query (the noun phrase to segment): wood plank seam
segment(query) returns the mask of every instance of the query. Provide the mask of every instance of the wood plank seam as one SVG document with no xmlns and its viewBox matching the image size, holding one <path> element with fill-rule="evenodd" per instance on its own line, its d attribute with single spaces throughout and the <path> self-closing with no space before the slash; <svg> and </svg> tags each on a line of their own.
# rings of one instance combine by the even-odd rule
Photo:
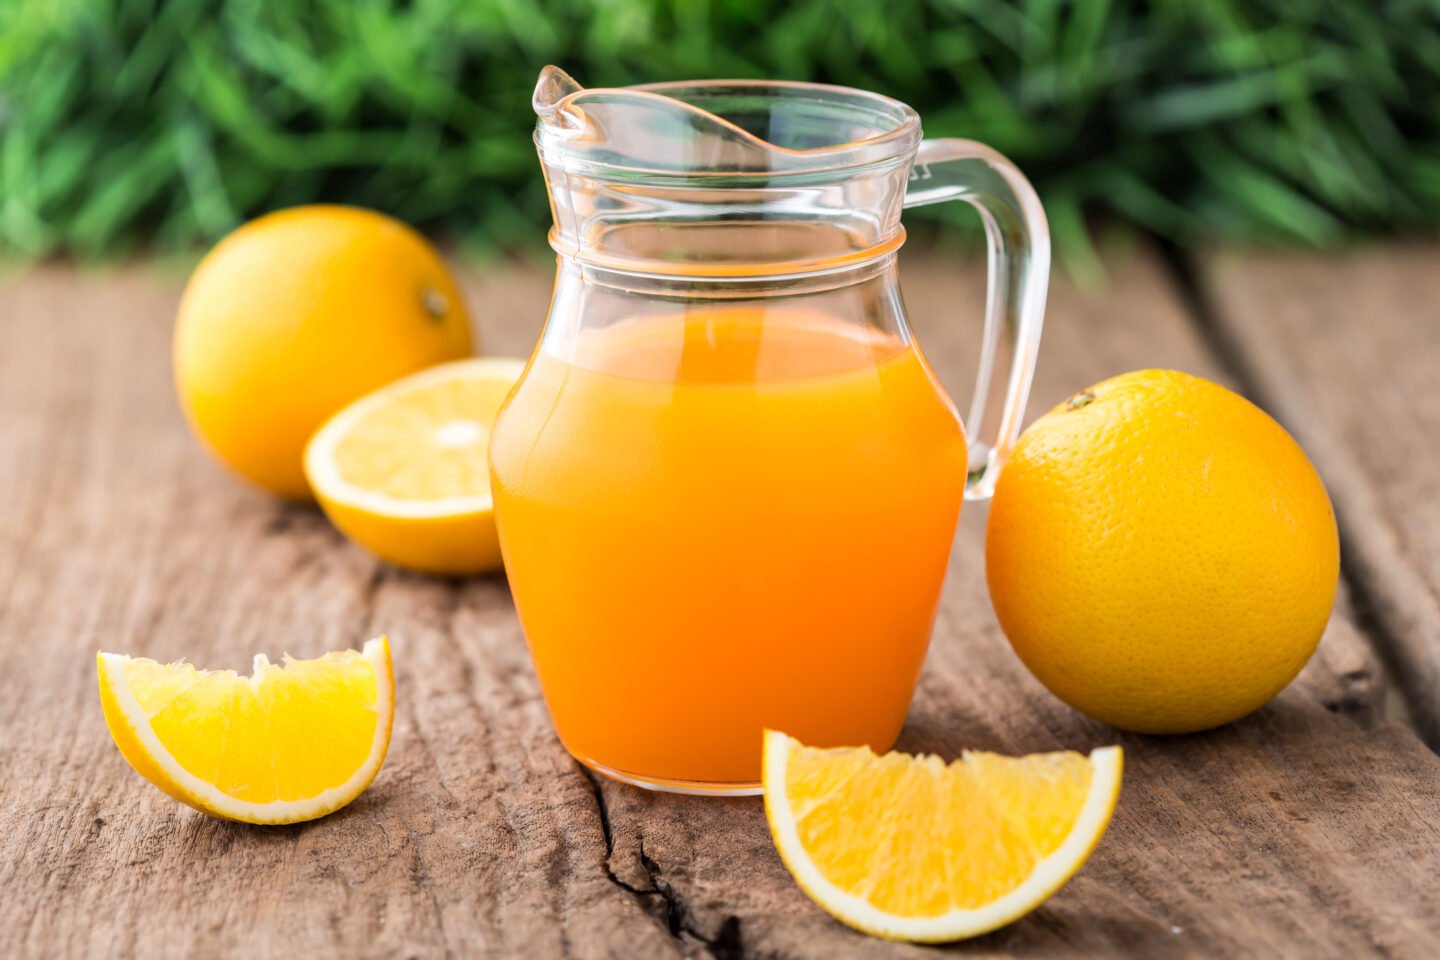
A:
<svg viewBox="0 0 1440 960">
<path fill-rule="evenodd" d="M 1197 259 L 1171 248 L 1164 257 L 1213 352 L 1242 385 L 1245 393 L 1268 410 L 1296 437 L 1319 469 L 1332 496 L 1342 543 L 1342 574 L 1362 615 L 1354 619 L 1358 630 L 1377 652 L 1404 699 L 1417 734 L 1433 751 L 1440 752 L 1440 608 L 1426 584 L 1402 555 L 1373 487 L 1351 454 L 1328 431 L 1313 423 L 1300 406 L 1301 390 L 1281 363 L 1271 360 L 1246 323 L 1226 315 Z"/>
</svg>

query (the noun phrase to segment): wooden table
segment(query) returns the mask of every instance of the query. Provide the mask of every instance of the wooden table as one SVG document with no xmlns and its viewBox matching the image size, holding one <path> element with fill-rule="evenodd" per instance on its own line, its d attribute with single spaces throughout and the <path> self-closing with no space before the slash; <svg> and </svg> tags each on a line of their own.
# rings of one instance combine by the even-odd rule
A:
<svg viewBox="0 0 1440 960">
<path fill-rule="evenodd" d="M 169 336 L 180 280 L 142 267 L 101 274 L 47 265 L 0 286 L 0 640 L 7 657 L 0 689 L 0 957 L 131 956 L 921 957 L 930 949 L 865 939 L 827 918 L 791 882 L 772 849 L 759 802 L 653 795 L 587 776 L 564 752 L 551 731 L 503 578 L 438 580 L 387 568 L 343 541 L 314 509 L 284 505 L 241 487 L 206 459 L 183 427 L 170 387 Z M 1225 252 L 1173 267 L 1144 247 L 1108 258 L 1109 284 L 1089 290 L 1056 279 L 1032 415 L 1098 378 L 1142 366 L 1175 366 L 1241 387 L 1281 416 L 1316 459 L 1337 501 L 1345 540 L 1346 588 L 1318 654 L 1300 679 L 1258 715 L 1208 734 L 1165 739 L 1123 735 L 1076 714 L 1044 692 L 1010 652 L 990 612 L 980 565 L 985 508 L 966 507 L 927 666 L 900 747 L 952 756 L 965 746 L 1020 752 L 1121 742 L 1128 753 L 1125 789 L 1110 832 L 1085 870 L 1034 915 L 957 950 L 976 955 L 1440 957 L 1440 762 L 1416 734 L 1440 742 L 1440 248 L 1377 249 L 1331 258 Z M 95 689 L 96 648 L 244 669 L 255 650 L 310 656 L 384 632 L 394 639 L 399 708 L 390 759 L 374 786 L 348 809 L 309 825 L 262 829 L 212 820 L 164 797 L 127 768 L 106 733 Z M 984 267 L 910 256 L 905 291 L 923 343 L 947 383 L 968 386 Z M 550 278 L 521 268 L 470 279 L 467 293 L 490 352 L 526 353 L 541 326 Z"/>
</svg>

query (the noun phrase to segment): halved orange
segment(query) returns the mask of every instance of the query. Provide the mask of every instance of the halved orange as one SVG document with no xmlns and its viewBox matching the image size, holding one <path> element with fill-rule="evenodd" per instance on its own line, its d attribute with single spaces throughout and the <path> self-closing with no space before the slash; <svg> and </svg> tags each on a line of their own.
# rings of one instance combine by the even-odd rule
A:
<svg viewBox="0 0 1440 960">
<path fill-rule="evenodd" d="M 526 365 L 521 359 L 488 357 L 449 362 L 395 381 L 345 407 L 318 430 L 305 449 L 305 474 L 325 513 L 343 533 L 384 560 L 417 570 L 445 574 L 470 574 L 495 570 L 502 566 L 488 468 L 488 440 L 498 411 Z"/>
</svg>

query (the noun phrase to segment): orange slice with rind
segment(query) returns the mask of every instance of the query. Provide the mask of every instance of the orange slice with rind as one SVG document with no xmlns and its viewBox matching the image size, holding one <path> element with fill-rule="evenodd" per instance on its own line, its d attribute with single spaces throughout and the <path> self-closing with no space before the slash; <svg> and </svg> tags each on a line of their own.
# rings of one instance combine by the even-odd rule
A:
<svg viewBox="0 0 1440 960">
<path fill-rule="evenodd" d="M 767 818 L 779 855 L 798 883 L 817 904 L 847 925 L 882 938 L 918 942 L 946 942 L 980 935 L 1018 919 L 1044 902 L 1084 865 L 1107 828 L 1119 793 L 1123 763 L 1120 747 L 1104 747 L 1085 755 L 1070 751 L 1015 757 L 968 751 L 950 765 L 933 756 L 914 757 L 894 752 L 879 756 L 865 748 L 812 749 L 778 731 L 765 731 L 763 778 Z"/>
<path fill-rule="evenodd" d="M 378 773 L 388 750 L 394 715 L 394 681 L 388 640 L 384 636 L 367 642 L 362 651 L 333 652 L 312 660 L 285 658 L 282 664 L 271 663 L 263 654 L 256 656 L 252 676 L 242 677 L 232 670 L 205 671 L 183 662 L 162 664 L 150 659 L 101 652 L 97 656 L 100 695 L 107 725 L 118 748 L 135 770 L 173 798 L 216 817 L 257 824 L 284 824 L 314 819 L 346 806 L 366 789 Z"/>
</svg>

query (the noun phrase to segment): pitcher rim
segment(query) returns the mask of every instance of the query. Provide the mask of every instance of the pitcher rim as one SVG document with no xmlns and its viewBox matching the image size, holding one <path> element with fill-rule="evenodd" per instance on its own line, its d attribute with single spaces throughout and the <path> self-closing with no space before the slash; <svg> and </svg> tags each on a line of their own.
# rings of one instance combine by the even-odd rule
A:
<svg viewBox="0 0 1440 960">
<path fill-rule="evenodd" d="M 764 79 L 710 79 L 667 81 L 612 87 L 587 88 L 563 97 L 558 108 L 580 96 L 613 89 L 664 96 L 694 104 L 686 98 L 673 96 L 672 91 L 745 88 L 778 91 L 777 97 L 802 95 L 807 91 L 821 92 L 873 106 L 875 117 L 892 116 L 898 121 L 871 136 L 805 149 L 786 148 L 759 137 L 720 114 L 711 114 L 721 123 L 734 129 L 743 138 L 755 141 L 775 153 L 802 161 L 795 168 L 755 170 L 679 170 L 581 158 L 558 143 L 547 143 L 545 119 L 538 119 L 533 139 L 542 157 L 596 172 L 609 170 L 660 179 L 712 178 L 746 180 L 804 176 L 852 170 L 911 158 L 920 141 L 921 118 L 912 106 L 887 95 L 850 86 L 803 81 Z M 817 162 L 812 165 L 802 163 L 811 157 Z"/>
</svg>

